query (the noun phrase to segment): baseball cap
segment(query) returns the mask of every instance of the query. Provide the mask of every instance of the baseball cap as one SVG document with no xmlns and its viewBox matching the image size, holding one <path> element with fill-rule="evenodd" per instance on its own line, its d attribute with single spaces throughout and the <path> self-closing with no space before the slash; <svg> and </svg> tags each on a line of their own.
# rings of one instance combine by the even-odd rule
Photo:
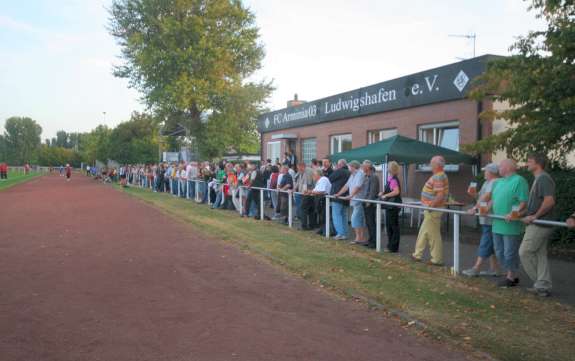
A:
<svg viewBox="0 0 575 361">
<path fill-rule="evenodd" d="M 493 174 L 498 174 L 499 172 L 499 168 L 497 164 L 494 163 L 490 163 L 481 169 L 484 171 L 487 171 Z"/>
</svg>

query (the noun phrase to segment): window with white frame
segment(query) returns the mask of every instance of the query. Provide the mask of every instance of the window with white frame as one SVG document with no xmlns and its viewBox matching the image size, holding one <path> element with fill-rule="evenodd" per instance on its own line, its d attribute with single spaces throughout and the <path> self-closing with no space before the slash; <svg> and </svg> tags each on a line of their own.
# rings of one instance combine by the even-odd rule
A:
<svg viewBox="0 0 575 361">
<path fill-rule="evenodd" d="M 459 151 L 459 145 L 460 135 L 459 124 L 458 120 L 453 122 L 449 122 L 423 125 L 419 127 L 419 140 L 423 142 L 430 143 L 434 145 L 450 149 L 455 151 Z M 445 170 L 448 171 L 456 171 L 459 169 L 458 165 L 446 165 Z M 420 170 L 429 170 L 429 166 L 419 166 Z"/>
<path fill-rule="evenodd" d="M 271 159 L 274 164 L 278 159 L 281 160 L 280 156 L 281 154 L 281 142 L 279 141 L 274 141 L 272 142 L 268 142 L 267 145 L 267 150 L 266 154 L 268 159 Z"/>
<path fill-rule="evenodd" d="M 341 135 L 337 135 L 331 136 L 330 141 L 330 154 L 333 154 L 349 150 L 353 149 L 352 148 L 352 134 L 339 134 Z"/>
<path fill-rule="evenodd" d="M 317 144 L 316 138 L 310 138 L 306 139 L 302 139 L 302 161 L 309 165 L 310 164 L 312 159 L 316 158 L 316 154 Z"/>
<path fill-rule="evenodd" d="M 395 129 L 388 129 L 369 131 L 368 134 L 368 144 L 370 144 L 378 142 L 392 137 L 398 134 L 397 129 L 393 128 Z"/>
</svg>

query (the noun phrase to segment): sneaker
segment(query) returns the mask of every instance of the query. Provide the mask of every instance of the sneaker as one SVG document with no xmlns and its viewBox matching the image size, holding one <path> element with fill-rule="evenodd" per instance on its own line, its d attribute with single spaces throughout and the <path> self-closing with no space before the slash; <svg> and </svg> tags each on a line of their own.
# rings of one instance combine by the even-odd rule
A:
<svg viewBox="0 0 575 361">
<path fill-rule="evenodd" d="M 537 292 L 537 296 L 546 298 L 551 296 L 551 294 L 550 290 L 546 289 L 538 289 Z"/>
<path fill-rule="evenodd" d="M 479 276 L 490 277 L 497 277 L 501 275 L 497 272 L 492 270 L 487 270 L 489 271 L 481 271 L 479 272 Z"/>
<path fill-rule="evenodd" d="M 478 272 L 475 268 L 471 268 L 462 271 L 462 274 L 468 277 L 475 277 L 479 276 L 480 272 Z"/>
<path fill-rule="evenodd" d="M 431 266 L 443 267 L 444 265 L 444 263 L 440 262 L 435 262 L 429 261 L 427 264 Z"/>
<path fill-rule="evenodd" d="M 501 288 L 509 288 L 517 286 L 519 282 L 520 281 L 516 278 L 513 280 L 511 280 L 506 277 L 505 277 L 497 283 L 497 286 Z"/>
<path fill-rule="evenodd" d="M 345 236 L 341 235 L 337 235 L 332 239 L 337 240 L 345 240 L 348 238 Z"/>
<path fill-rule="evenodd" d="M 551 294 L 550 290 L 546 289 L 528 288 L 525 290 L 529 293 L 536 295 L 540 297 L 549 297 Z"/>
<path fill-rule="evenodd" d="M 411 256 L 411 260 L 415 262 L 423 262 L 423 260 L 412 255 Z"/>
</svg>

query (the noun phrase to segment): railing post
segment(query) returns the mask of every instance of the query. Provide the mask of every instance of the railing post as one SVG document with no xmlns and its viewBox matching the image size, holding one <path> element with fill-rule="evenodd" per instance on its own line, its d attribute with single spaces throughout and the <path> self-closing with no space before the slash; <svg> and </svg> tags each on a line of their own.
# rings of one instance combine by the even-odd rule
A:
<svg viewBox="0 0 575 361">
<path fill-rule="evenodd" d="M 288 191 L 288 224 L 291 229 L 293 224 L 292 209 L 292 193 Z"/>
<path fill-rule="evenodd" d="M 208 182 L 207 187 L 207 204 L 210 205 L 211 205 L 211 188 Z"/>
<path fill-rule="evenodd" d="M 330 237 L 330 200 L 329 196 L 326 195 L 325 198 L 325 205 L 326 209 L 325 214 L 325 237 L 329 239 Z"/>
<path fill-rule="evenodd" d="M 459 263 L 460 253 L 460 216 L 458 213 L 454 213 L 454 226 L 453 230 L 454 250 L 453 271 L 454 275 L 458 275 L 460 271 Z"/>
<path fill-rule="evenodd" d="M 377 202 L 376 207 L 376 250 L 377 252 L 381 252 L 381 204 Z"/>
<path fill-rule="evenodd" d="M 197 180 L 196 179 L 195 186 L 195 202 L 198 202 L 199 194 L 199 182 L 201 181 Z"/>
<path fill-rule="evenodd" d="M 181 180 L 179 179 L 177 179 L 178 189 L 177 196 L 179 199 L 181 192 Z"/>
<path fill-rule="evenodd" d="M 260 189 L 260 205 L 259 203 L 260 211 L 260 220 L 264 221 L 264 190 L 262 189 Z"/>
</svg>

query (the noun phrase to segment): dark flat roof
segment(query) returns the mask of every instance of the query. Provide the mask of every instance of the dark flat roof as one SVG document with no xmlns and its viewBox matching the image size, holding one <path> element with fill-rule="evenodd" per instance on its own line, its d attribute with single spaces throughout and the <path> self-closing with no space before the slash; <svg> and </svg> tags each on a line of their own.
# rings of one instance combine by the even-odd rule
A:
<svg viewBox="0 0 575 361">
<path fill-rule="evenodd" d="M 447 101 L 465 98 L 473 79 L 485 72 L 488 62 L 503 57 L 488 54 L 375 84 L 305 103 L 297 106 L 278 110 L 263 114 L 258 119 L 258 128 L 261 133 L 310 125 L 331 121 L 356 117 Z"/>
</svg>

